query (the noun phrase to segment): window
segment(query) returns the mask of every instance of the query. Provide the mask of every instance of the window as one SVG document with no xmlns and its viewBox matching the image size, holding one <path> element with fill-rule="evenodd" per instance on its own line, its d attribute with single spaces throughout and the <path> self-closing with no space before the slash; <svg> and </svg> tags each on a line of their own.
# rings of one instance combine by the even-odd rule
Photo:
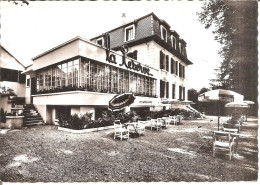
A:
<svg viewBox="0 0 260 185">
<path fill-rule="evenodd" d="M 185 100 L 185 87 L 179 86 L 179 100 Z"/>
<path fill-rule="evenodd" d="M 169 55 L 166 55 L 166 71 L 170 72 L 169 71 Z"/>
<path fill-rule="evenodd" d="M 182 77 L 182 66 L 180 62 L 179 65 L 179 77 Z"/>
<path fill-rule="evenodd" d="M 176 60 L 175 65 L 176 63 L 175 67 L 176 66 L 175 70 L 176 69 L 175 73 L 176 72 L 175 74 L 178 76 L 178 62 Z"/>
<path fill-rule="evenodd" d="M 20 74 L 23 72 L 21 71 L 10 69 L 4 68 L 0 68 L 0 81 L 4 81 L 17 82 L 25 84 L 26 80 L 26 75 L 24 74 Z"/>
<path fill-rule="evenodd" d="M 128 41 L 133 40 L 135 37 L 135 30 L 134 25 L 132 25 L 125 28 L 125 42 Z"/>
<path fill-rule="evenodd" d="M 97 39 L 96 42 L 98 45 L 103 46 L 103 42 L 104 44 L 103 39 L 104 38 L 99 38 L 101 39 Z"/>
<path fill-rule="evenodd" d="M 171 37 L 172 46 L 176 51 L 176 39 L 172 34 Z"/>
<path fill-rule="evenodd" d="M 179 50 L 181 54 L 182 52 L 182 45 L 183 44 L 179 43 Z"/>
<path fill-rule="evenodd" d="M 172 84 L 172 99 L 175 99 L 175 84 Z"/>
<path fill-rule="evenodd" d="M 171 58 L 171 74 L 176 74 L 176 70 L 175 61 L 174 62 L 173 58 Z"/>
<path fill-rule="evenodd" d="M 160 52 L 160 69 L 164 69 L 164 58 L 165 54 L 161 51 Z"/>
<path fill-rule="evenodd" d="M 167 82 L 160 80 L 160 98 L 166 98 L 164 97 L 169 98 L 169 82 Z"/>
<path fill-rule="evenodd" d="M 132 92 L 138 95 L 149 96 L 154 96 L 156 92 L 156 80 L 152 78 L 139 74 L 134 73 L 127 70 L 120 69 L 112 66 L 93 61 L 87 59 L 81 58 L 82 59 L 71 60 L 58 65 L 55 65 L 48 68 L 37 71 L 36 75 L 37 79 L 37 92 L 42 93 L 47 93 L 52 89 L 58 90 L 57 92 L 67 91 L 79 89 L 89 91 L 109 93 L 113 93 Z"/>
<path fill-rule="evenodd" d="M 161 26 L 161 39 L 165 41 L 166 43 L 167 41 L 167 32 L 166 28 L 162 25 Z"/>
<path fill-rule="evenodd" d="M 160 52 L 160 69 L 165 69 L 163 70 L 169 71 L 169 55 L 165 55 L 161 50 Z"/>
<path fill-rule="evenodd" d="M 183 87 L 183 100 L 185 100 L 185 87 Z"/>
<path fill-rule="evenodd" d="M 182 94 L 183 96 L 182 92 L 183 88 L 182 90 L 182 86 L 179 86 L 179 100 L 182 100 Z"/>
<path fill-rule="evenodd" d="M 30 87 L 30 78 L 29 78 L 27 79 L 26 80 L 26 87 Z"/>
</svg>

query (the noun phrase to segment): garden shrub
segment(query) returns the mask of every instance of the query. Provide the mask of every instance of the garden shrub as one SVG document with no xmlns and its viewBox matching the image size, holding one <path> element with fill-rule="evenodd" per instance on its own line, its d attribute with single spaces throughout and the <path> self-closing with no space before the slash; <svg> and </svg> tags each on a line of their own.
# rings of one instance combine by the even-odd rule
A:
<svg viewBox="0 0 260 185">
<path fill-rule="evenodd" d="M 6 121 L 6 112 L 4 112 L 3 108 L 1 108 L 0 113 L 0 122 L 5 123 Z"/>
</svg>

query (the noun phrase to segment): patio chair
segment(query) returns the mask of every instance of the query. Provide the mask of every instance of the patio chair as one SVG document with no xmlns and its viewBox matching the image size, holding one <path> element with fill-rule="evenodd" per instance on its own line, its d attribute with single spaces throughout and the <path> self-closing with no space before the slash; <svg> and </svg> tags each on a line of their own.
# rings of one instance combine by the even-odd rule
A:
<svg viewBox="0 0 260 185">
<path fill-rule="evenodd" d="M 138 121 L 137 130 L 137 131 L 139 134 L 140 135 L 145 133 L 145 127 L 146 121 Z"/>
<path fill-rule="evenodd" d="M 240 124 L 225 123 L 223 123 L 223 131 L 235 133 L 239 133 L 240 129 Z"/>
<path fill-rule="evenodd" d="M 162 124 L 161 123 L 156 120 L 158 119 L 151 119 L 151 130 L 154 128 L 158 129 L 156 130 L 158 131 L 162 129 Z"/>
<path fill-rule="evenodd" d="M 127 127 L 123 127 L 125 126 L 121 124 L 120 120 L 115 120 L 114 123 L 114 139 L 116 139 L 116 137 L 119 137 L 122 142 L 122 139 L 129 139 L 129 128 Z"/>
<path fill-rule="evenodd" d="M 170 124 L 171 122 L 171 119 L 168 117 L 163 117 L 165 126 L 167 129 Z"/>
<path fill-rule="evenodd" d="M 177 121 L 178 121 L 176 116 L 170 116 L 171 122 L 173 125 L 177 125 Z"/>
<path fill-rule="evenodd" d="M 235 137 L 233 137 L 232 138 L 231 133 L 218 131 L 215 131 L 213 134 L 213 155 L 215 158 L 215 154 L 218 149 L 223 150 L 228 150 L 229 152 L 229 160 L 231 160 L 232 159 L 232 155 L 234 151 L 234 144 Z"/>
</svg>

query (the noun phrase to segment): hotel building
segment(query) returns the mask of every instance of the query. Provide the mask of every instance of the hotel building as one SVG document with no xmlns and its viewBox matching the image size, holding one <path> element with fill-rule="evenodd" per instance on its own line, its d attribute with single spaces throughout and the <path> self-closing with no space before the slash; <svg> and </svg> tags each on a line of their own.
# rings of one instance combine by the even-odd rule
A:
<svg viewBox="0 0 260 185">
<path fill-rule="evenodd" d="M 108 108 L 109 101 L 117 94 L 125 92 L 133 92 L 136 97 L 135 102 L 129 107 L 125 108 L 125 111 L 137 109 L 159 110 L 165 108 L 176 108 L 181 107 L 181 104 L 162 104 L 163 101 L 168 101 L 177 99 L 183 101 L 187 100 L 187 80 L 186 73 L 188 66 L 193 63 L 187 58 L 186 43 L 170 26 L 167 22 L 158 18 L 153 12 L 147 15 L 130 22 L 123 24 L 116 28 L 89 40 L 79 37 L 74 38 L 43 53 L 33 58 L 33 65 L 24 73 L 31 78 L 31 97 L 30 102 L 35 106 L 45 122 L 53 124 L 61 112 L 66 112 L 71 114 L 76 113 L 83 114 L 87 112 L 93 112 L 93 119 L 96 119 L 102 111 Z"/>
</svg>

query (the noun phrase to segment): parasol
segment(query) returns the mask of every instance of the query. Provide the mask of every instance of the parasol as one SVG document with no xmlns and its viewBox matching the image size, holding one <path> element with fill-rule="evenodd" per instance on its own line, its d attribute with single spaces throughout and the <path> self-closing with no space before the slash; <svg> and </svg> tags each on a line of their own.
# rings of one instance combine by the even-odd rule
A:
<svg viewBox="0 0 260 185">
<path fill-rule="evenodd" d="M 203 102 L 218 102 L 218 129 L 219 131 L 219 127 L 220 109 L 220 102 L 224 102 L 228 103 L 229 102 L 233 102 L 235 100 L 243 100 L 244 96 L 233 91 L 229 90 L 220 89 L 217 89 L 213 90 L 203 93 L 198 96 L 198 101 Z"/>
<path fill-rule="evenodd" d="M 253 101 L 245 100 L 242 102 L 249 104 L 247 105 L 251 105 L 255 104 Z"/>
<path fill-rule="evenodd" d="M 109 106 L 108 109 L 112 111 L 119 111 L 126 107 L 127 106 L 131 105 L 134 102 L 135 98 L 134 94 L 132 93 L 122 93 L 124 94 L 119 94 L 114 96 L 109 102 Z"/>
<path fill-rule="evenodd" d="M 231 102 L 229 103 L 228 103 L 224 106 L 227 107 L 242 108 L 249 108 L 250 107 L 247 103 L 243 102 Z"/>
</svg>

